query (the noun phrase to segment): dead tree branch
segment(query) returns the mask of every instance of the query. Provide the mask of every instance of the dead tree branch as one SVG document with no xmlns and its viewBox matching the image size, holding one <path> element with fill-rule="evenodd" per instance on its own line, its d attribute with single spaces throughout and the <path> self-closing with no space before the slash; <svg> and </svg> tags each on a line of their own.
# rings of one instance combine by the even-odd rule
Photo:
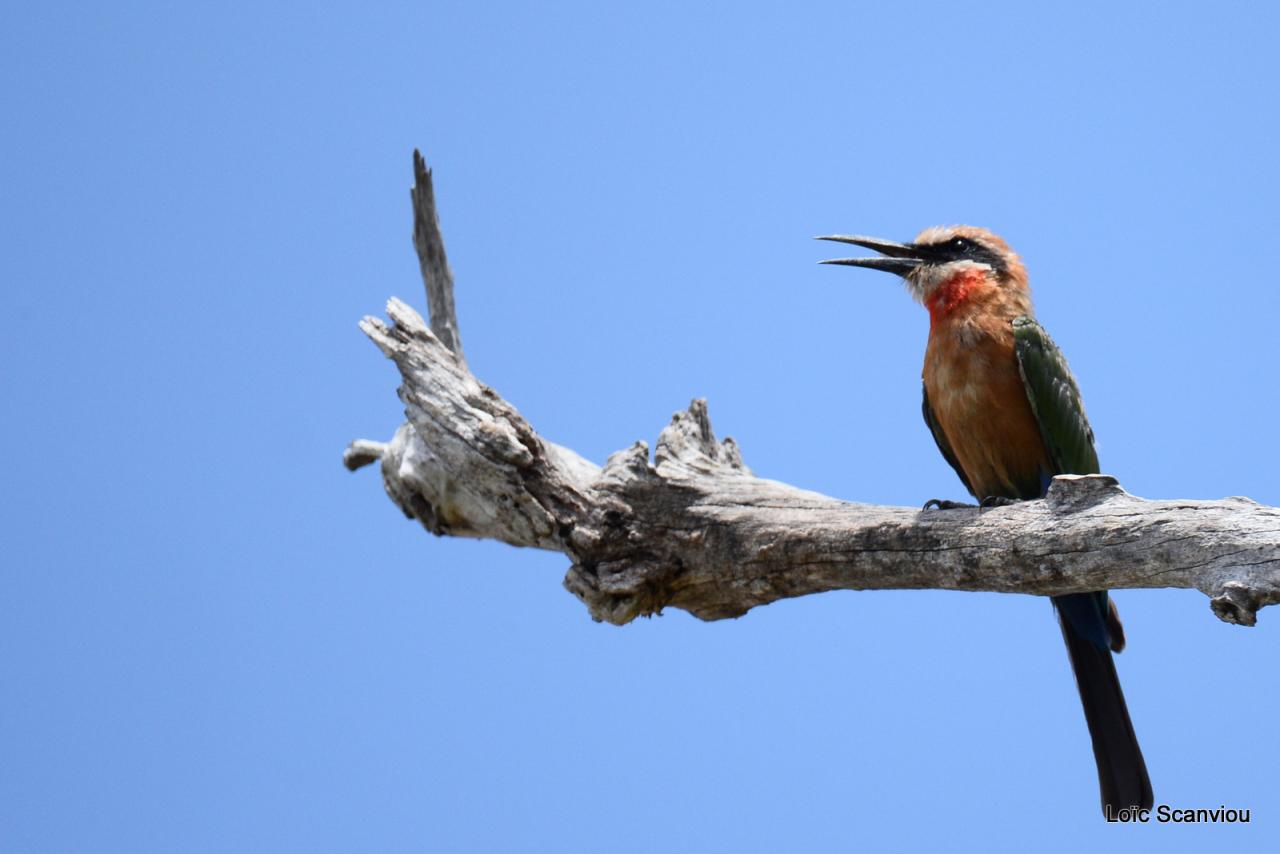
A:
<svg viewBox="0 0 1280 854">
<path fill-rule="evenodd" d="M 616 453 L 601 468 L 538 435 L 519 412 L 471 374 L 461 356 L 451 283 L 437 221 L 429 171 L 415 151 L 414 232 L 431 310 L 431 327 L 412 308 L 393 298 L 386 309 L 391 323 L 367 316 L 360 327 L 399 369 L 407 420 L 388 444 L 359 440 L 348 447 L 343 461 L 353 470 L 379 459 L 386 492 L 400 508 L 434 534 L 492 539 L 562 552 L 573 561 L 564 582 L 597 619 L 619 624 L 675 606 L 706 620 L 740 616 L 752 608 L 780 599 L 838 589 L 944 589 L 1052 595 L 1109 588 L 1194 588 L 1209 596 L 1215 615 L 1228 622 L 1253 626 L 1259 608 L 1280 601 L 1280 511 L 1237 496 L 1217 501 L 1149 501 L 1127 494 L 1110 475 L 1056 477 L 1045 500 L 986 510 L 921 510 L 844 502 L 756 476 L 744 465 L 734 440 L 716 441 L 703 400 L 676 414 L 658 439 L 652 459 L 644 441 Z"/>
</svg>

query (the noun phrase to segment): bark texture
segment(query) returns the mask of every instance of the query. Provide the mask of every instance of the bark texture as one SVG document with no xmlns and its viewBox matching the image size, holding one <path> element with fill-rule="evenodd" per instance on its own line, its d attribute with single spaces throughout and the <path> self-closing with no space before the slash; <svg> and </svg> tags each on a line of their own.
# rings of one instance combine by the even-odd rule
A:
<svg viewBox="0 0 1280 854">
<path fill-rule="evenodd" d="M 1110 475 L 1058 476 L 1044 500 L 993 509 L 922 510 L 845 502 L 752 475 L 732 439 L 716 440 L 702 399 L 674 415 L 652 452 L 644 441 L 612 455 L 602 468 L 538 435 L 518 411 L 470 373 L 462 357 L 453 290 L 437 219 L 430 172 L 415 151 L 414 234 L 431 312 L 430 324 L 401 300 L 390 300 L 387 321 L 366 316 L 360 327 L 398 368 L 407 420 L 387 444 L 358 439 L 349 446 L 343 460 L 351 470 L 379 460 L 386 492 L 405 514 L 434 534 L 492 539 L 562 552 L 572 561 L 564 583 L 596 619 L 619 624 L 675 606 L 707 620 L 738 616 L 774 600 L 838 589 L 944 589 L 1053 595 L 1116 588 L 1195 588 L 1209 596 L 1214 613 L 1226 622 L 1253 626 L 1259 608 L 1280 601 L 1280 511 L 1239 496 L 1213 501 L 1149 501 L 1127 494 Z"/>
</svg>

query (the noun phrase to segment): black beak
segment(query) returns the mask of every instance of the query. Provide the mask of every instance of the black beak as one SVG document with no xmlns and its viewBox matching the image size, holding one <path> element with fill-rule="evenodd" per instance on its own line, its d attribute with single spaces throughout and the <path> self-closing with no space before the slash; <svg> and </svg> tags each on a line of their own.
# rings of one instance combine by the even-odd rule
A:
<svg viewBox="0 0 1280 854">
<path fill-rule="evenodd" d="M 886 257 L 852 258 L 825 260 L 819 263 L 862 267 L 880 270 L 904 276 L 924 263 L 921 249 L 911 244 L 905 244 L 870 237 L 833 235 L 815 238 L 856 245 L 874 250 Z"/>
</svg>

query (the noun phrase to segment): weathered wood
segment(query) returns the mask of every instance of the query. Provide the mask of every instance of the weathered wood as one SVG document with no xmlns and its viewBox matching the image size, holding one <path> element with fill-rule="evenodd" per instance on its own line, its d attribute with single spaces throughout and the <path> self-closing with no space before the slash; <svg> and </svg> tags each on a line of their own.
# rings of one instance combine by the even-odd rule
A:
<svg viewBox="0 0 1280 854">
<path fill-rule="evenodd" d="M 465 365 L 456 316 L 453 289 L 453 276 L 447 260 L 436 207 L 432 171 L 428 169 L 420 152 L 416 148 L 413 154 L 415 185 L 410 192 L 414 218 L 413 241 L 425 287 L 432 330 L 437 336 L 455 355 L 460 364 Z"/>
<path fill-rule="evenodd" d="M 482 538 L 563 552 L 573 561 L 563 584 L 600 620 L 618 624 L 674 606 L 707 620 L 738 616 L 774 600 L 838 589 L 944 589 L 1053 595 L 1113 588 L 1195 588 L 1209 596 L 1214 613 L 1226 622 L 1253 626 L 1259 608 L 1280 601 L 1280 510 L 1237 497 L 1214 501 L 1149 501 L 1127 494 L 1110 475 L 1059 476 L 1044 500 L 994 509 L 922 510 L 845 502 L 752 475 L 732 439 L 716 442 L 703 400 L 678 413 L 659 437 L 652 458 L 644 441 L 613 455 L 602 468 L 539 436 L 518 411 L 472 375 L 462 358 L 448 270 L 431 195 L 430 174 L 415 151 L 415 235 L 433 314 L 431 327 L 409 306 L 393 298 L 386 309 L 391 323 L 367 316 L 360 327 L 399 368 L 407 420 L 388 444 L 360 440 L 349 446 L 343 460 L 352 470 L 380 458 L 385 491 L 405 513 L 434 534 Z"/>
</svg>

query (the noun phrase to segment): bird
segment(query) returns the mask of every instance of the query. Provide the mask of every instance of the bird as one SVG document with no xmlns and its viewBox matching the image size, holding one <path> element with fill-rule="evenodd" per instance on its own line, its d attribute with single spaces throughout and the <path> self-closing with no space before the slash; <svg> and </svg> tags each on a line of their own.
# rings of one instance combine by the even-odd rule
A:
<svg viewBox="0 0 1280 854">
<path fill-rule="evenodd" d="M 1060 349 L 1035 318 L 1026 267 L 1005 240 L 987 229 L 971 226 L 937 226 L 923 229 L 910 244 L 857 235 L 832 235 L 818 238 L 874 250 L 879 256 L 835 259 L 820 263 L 867 268 L 896 274 L 929 313 L 930 329 L 922 373 L 924 419 L 940 452 L 982 507 L 1043 498 L 1054 475 L 1098 473 L 1099 461 L 1079 388 Z M 1103 812 L 1110 819 L 1123 809 L 1152 809 L 1153 794 L 1147 769 L 1129 714 L 1112 655 L 1125 646 L 1125 635 L 1114 602 L 1106 591 L 1051 596 L 1074 674 L 1096 761 Z M 925 503 L 925 510 L 974 506 L 935 499 Z"/>
</svg>

